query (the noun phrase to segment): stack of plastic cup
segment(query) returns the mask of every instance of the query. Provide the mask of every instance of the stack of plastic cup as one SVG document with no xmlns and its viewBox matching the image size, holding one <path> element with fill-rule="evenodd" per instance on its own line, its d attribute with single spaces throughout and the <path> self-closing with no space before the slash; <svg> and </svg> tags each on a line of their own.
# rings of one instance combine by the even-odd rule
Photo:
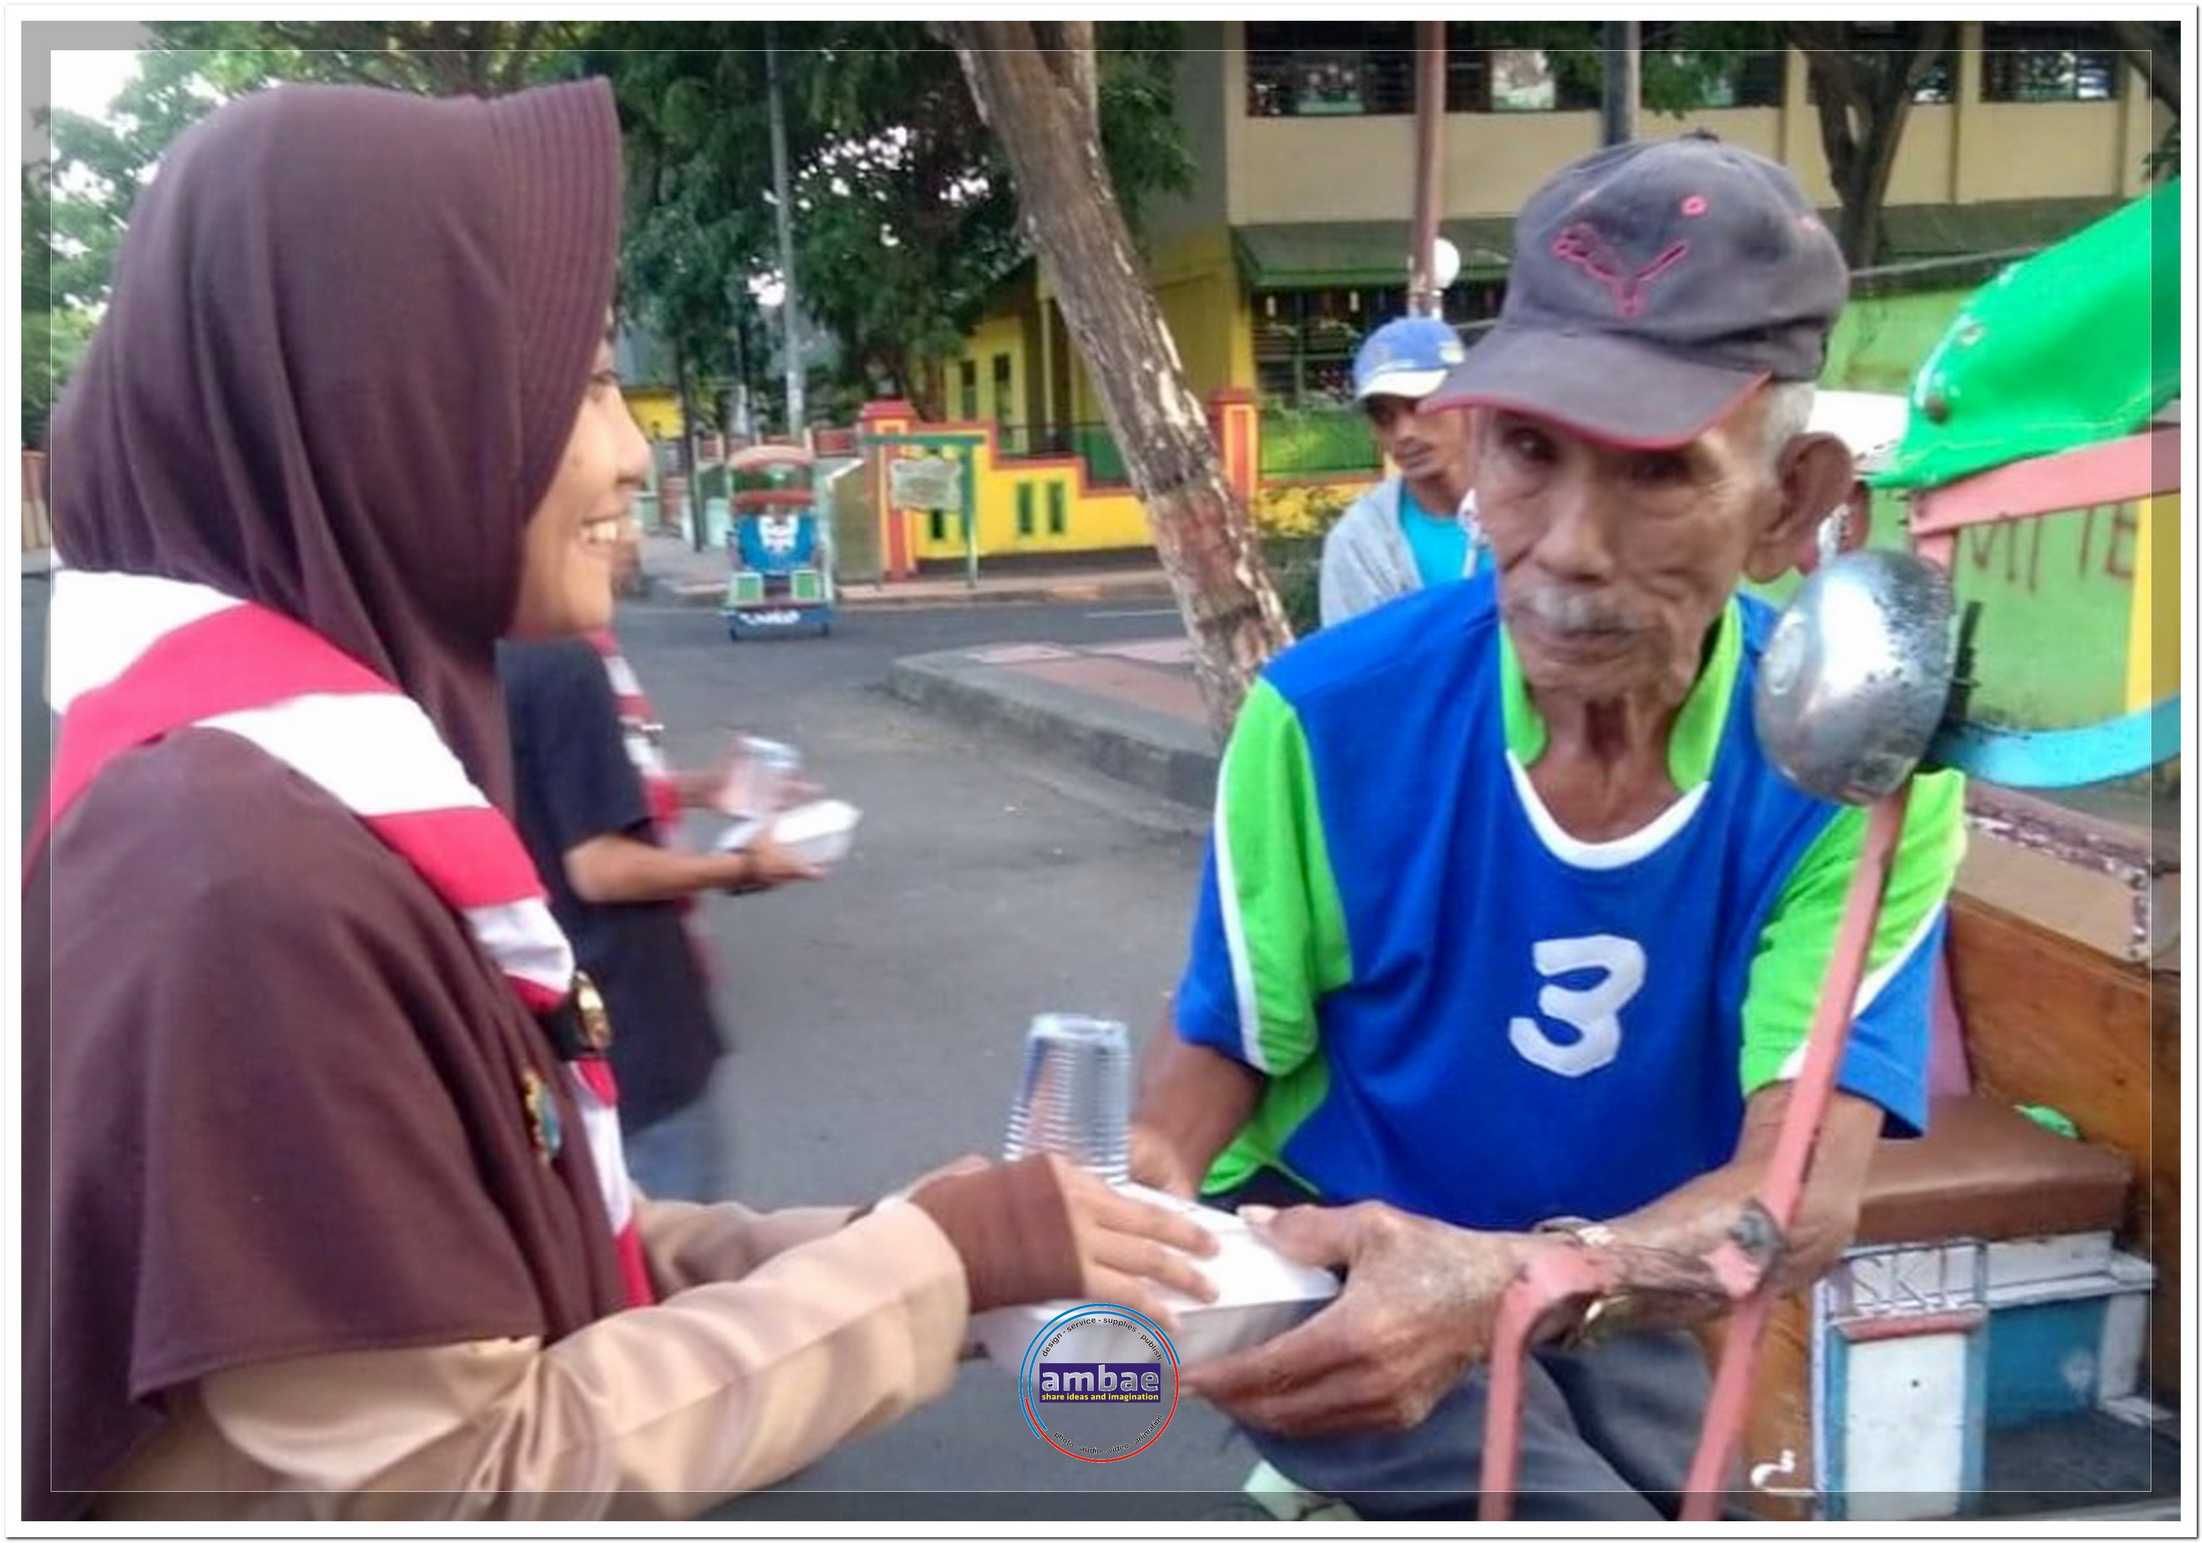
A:
<svg viewBox="0 0 2202 1543">
<path fill-rule="evenodd" d="M 1012 1162 L 1033 1153 L 1050 1152 L 1088 1168 L 1112 1183 L 1128 1181 L 1129 1036 L 1124 1023 L 1066 1014 L 1046 1014 L 1035 1017 L 1028 1032 L 1022 1076 L 1010 1116 L 1004 1159 Z"/>
<path fill-rule="evenodd" d="M 722 813 L 740 819 L 763 819 L 778 811 L 787 785 L 801 774 L 804 759 L 794 746 L 757 736 L 741 735 L 735 739 L 728 778 L 716 801 Z"/>
</svg>

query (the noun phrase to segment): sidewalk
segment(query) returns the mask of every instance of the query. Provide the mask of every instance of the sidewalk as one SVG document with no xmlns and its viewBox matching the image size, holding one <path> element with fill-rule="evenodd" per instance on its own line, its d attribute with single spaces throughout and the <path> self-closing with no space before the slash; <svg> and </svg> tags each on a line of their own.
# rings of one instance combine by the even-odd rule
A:
<svg viewBox="0 0 2202 1543">
<path fill-rule="evenodd" d="M 930 576 L 890 583 L 841 583 L 837 589 L 837 604 L 846 607 L 936 607 L 991 603 L 1092 603 L 1110 601 L 1170 600 L 1168 581 L 1158 566 L 1082 566 L 1074 554 L 1060 567 L 1021 567 L 990 573 L 982 560 L 979 584 L 974 590 L 962 576 Z M 694 551 L 678 537 L 650 533 L 642 539 L 641 562 L 646 594 L 659 603 L 717 607 L 724 596 L 729 568 L 724 550 Z"/>
<path fill-rule="evenodd" d="M 1005 644 L 936 652 L 903 658 L 893 665 L 888 683 L 891 694 L 940 716 L 1010 738 L 1187 805 L 1206 809 L 1213 802 L 1218 756 L 1192 671 L 1190 643 L 1181 635 L 1108 645 Z"/>
</svg>

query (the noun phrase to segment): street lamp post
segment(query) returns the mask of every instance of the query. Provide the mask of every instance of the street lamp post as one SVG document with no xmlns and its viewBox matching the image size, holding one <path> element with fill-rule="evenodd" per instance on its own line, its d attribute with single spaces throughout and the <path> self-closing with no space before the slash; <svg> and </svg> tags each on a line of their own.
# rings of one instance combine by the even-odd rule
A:
<svg viewBox="0 0 2202 1543">
<path fill-rule="evenodd" d="M 1608 146 L 1630 142 L 1635 136 L 1640 91 L 1641 43 L 1641 22 L 1634 20 L 1604 22 L 1603 120 L 1603 143 Z"/>
<path fill-rule="evenodd" d="M 792 235 L 792 202 L 787 161 L 786 139 L 777 50 L 769 21 L 765 29 L 769 125 L 782 285 L 787 424 L 790 440 L 800 444 L 805 417 L 803 360 L 800 344 L 799 304 Z"/>
<path fill-rule="evenodd" d="M 1441 314 L 1443 284 L 1438 275 L 1437 241 L 1441 198 L 1446 45 L 1443 20 L 1416 22 L 1416 172 L 1413 225 L 1410 255 L 1409 314 L 1432 317 Z"/>
</svg>

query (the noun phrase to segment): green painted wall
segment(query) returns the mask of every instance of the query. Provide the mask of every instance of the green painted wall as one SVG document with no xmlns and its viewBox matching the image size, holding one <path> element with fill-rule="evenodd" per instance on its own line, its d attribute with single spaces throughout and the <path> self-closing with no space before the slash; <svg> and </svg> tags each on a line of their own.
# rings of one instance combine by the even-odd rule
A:
<svg viewBox="0 0 2202 1543">
<path fill-rule="evenodd" d="M 2126 711 L 2127 665 L 2139 520 L 2135 505 L 2125 504 L 2064 513 L 2011 526 L 1972 529 L 1961 534 L 1954 576 L 1959 603 L 1978 599 L 1984 608 L 1976 635 L 1978 680 L 1971 715 L 2027 727 L 2072 726 Z M 1970 291 L 1949 291 L 1866 299 L 1847 308 L 1832 338 L 1824 384 L 1830 388 L 1902 392 Z M 1905 500 L 1893 494 L 1875 495 L 1872 545 L 1890 548 L 1904 547 Z M 1756 590 L 1778 603 L 1796 588 L 1793 578 Z M 2159 507 L 2159 517 L 2177 518 L 2178 503 L 2167 499 Z"/>
<path fill-rule="evenodd" d="M 1902 393 L 1908 391 L 1913 374 L 1968 296 L 1969 289 L 1907 294 L 1861 300 L 1846 306 L 1829 341 L 1829 357 L 1821 382 L 1827 388 Z"/>
<path fill-rule="evenodd" d="M 1961 532 L 1954 578 L 1958 601 L 1981 601 L 1983 613 L 1975 635 L 1978 682 L 1968 715 L 2025 727 L 2071 726 L 2124 712 L 2138 518 L 2134 504 L 2067 512 L 2009 526 L 1978 528 Z M 1905 548 L 1904 501 L 1893 495 L 1875 495 L 1871 546 Z M 1752 590 L 1779 605 L 1800 580 L 1794 576 Z"/>
</svg>

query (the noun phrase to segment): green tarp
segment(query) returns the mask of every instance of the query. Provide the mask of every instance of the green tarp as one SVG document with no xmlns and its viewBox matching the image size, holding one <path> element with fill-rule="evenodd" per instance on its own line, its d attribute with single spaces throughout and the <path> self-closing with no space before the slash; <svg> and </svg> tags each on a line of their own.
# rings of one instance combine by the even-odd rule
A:
<svg viewBox="0 0 2202 1543">
<path fill-rule="evenodd" d="M 1411 222 L 1395 221 L 1323 221 L 1241 225 L 1232 230 L 1238 262 L 1250 290 L 1406 285 Z M 1461 253 L 1464 277 L 1500 277 L 1511 259 L 1512 227 L 1511 219 L 1449 219 L 1441 222 L 1440 231 Z"/>
<path fill-rule="evenodd" d="M 2179 184 L 2176 179 L 2045 251 L 2005 270 L 1968 299 L 1914 377 L 1906 435 L 1876 485 L 1893 488 L 1934 487 L 2015 460 L 2048 454 L 2136 432 L 2178 391 L 2181 340 L 2179 332 Z"/>
</svg>

